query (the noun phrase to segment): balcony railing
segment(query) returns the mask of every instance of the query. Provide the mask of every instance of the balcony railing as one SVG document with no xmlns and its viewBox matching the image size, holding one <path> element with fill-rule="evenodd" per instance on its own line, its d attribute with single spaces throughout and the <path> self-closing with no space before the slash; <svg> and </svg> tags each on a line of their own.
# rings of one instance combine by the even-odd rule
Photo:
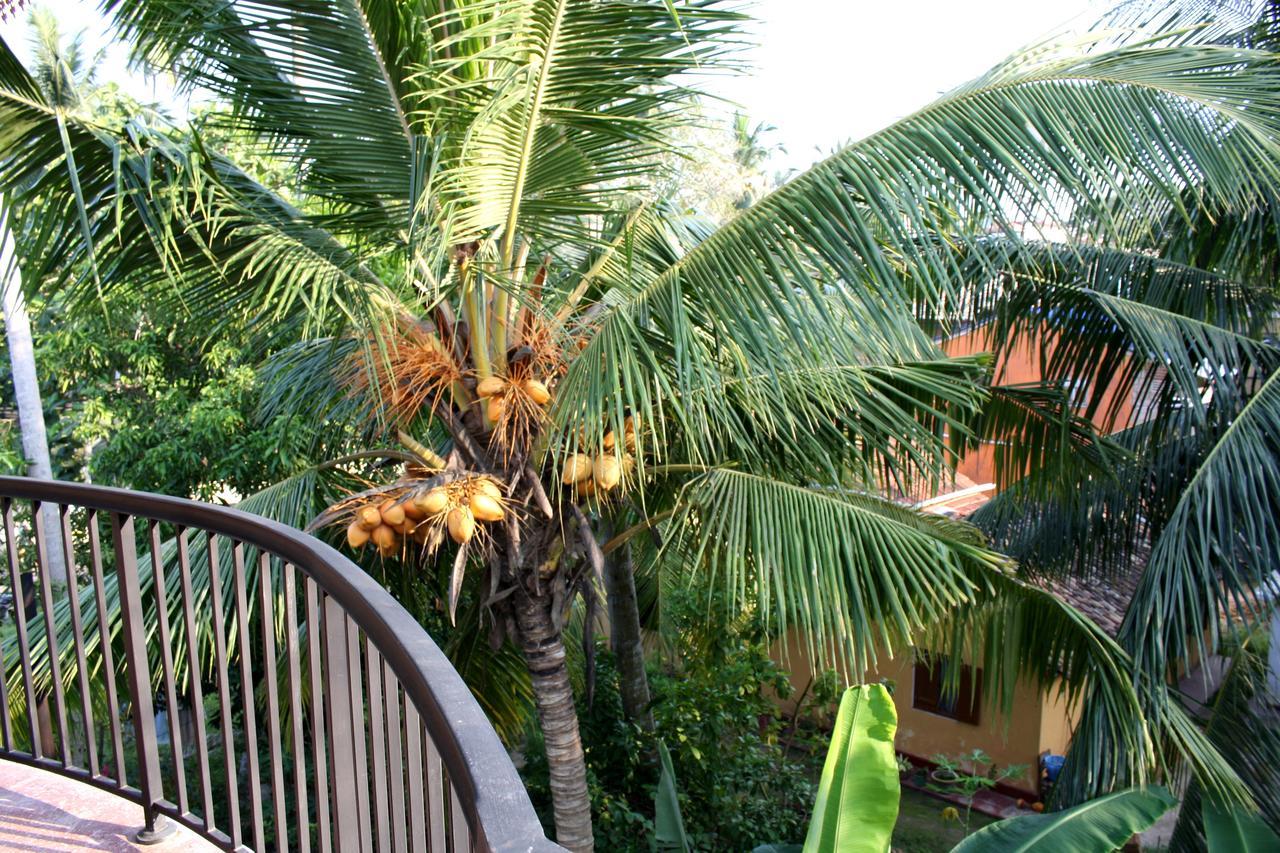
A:
<svg viewBox="0 0 1280 853">
<path fill-rule="evenodd" d="M 0 476 L 0 510 L 13 613 L 0 626 L 0 757 L 41 767 L 110 791 L 143 807 L 142 842 L 163 836 L 165 816 L 229 851 L 552 851 L 512 763 L 470 692 L 426 631 L 376 582 L 328 545 L 284 525 L 235 510 L 169 497 L 77 484 Z"/>
</svg>

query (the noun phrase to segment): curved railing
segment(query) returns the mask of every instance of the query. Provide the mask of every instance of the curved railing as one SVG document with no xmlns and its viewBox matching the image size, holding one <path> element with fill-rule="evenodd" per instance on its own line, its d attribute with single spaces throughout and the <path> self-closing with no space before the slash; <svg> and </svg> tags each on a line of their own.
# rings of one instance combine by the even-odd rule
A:
<svg viewBox="0 0 1280 853">
<path fill-rule="evenodd" d="M 13 613 L 0 628 L 0 757 L 35 765 L 117 793 L 143 807 L 142 842 L 162 836 L 164 815 L 225 849 L 328 851 L 557 851 L 545 837 L 511 761 L 468 689 L 427 633 L 378 583 L 328 545 L 282 524 L 236 510 L 163 496 L 71 483 L 0 476 L 0 509 Z"/>
</svg>

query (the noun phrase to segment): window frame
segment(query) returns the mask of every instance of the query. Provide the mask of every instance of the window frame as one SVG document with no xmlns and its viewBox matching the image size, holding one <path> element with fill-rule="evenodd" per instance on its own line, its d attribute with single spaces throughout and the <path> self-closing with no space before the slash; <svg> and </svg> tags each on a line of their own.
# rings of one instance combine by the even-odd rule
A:
<svg viewBox="0 0 1280 853">
<path fill-rule="evenodd" d="M 912 708 L 937 716 L 974 726 L 980 725 L 982 712 L 982 669 L 960 662 L 959 684 L 954 696 L 949 703 L 943 700 L 943 683 L 945 667 L 956 665 L 948 655 L 917 651 L 913 665 L 912 690 Z"/>
</svg>

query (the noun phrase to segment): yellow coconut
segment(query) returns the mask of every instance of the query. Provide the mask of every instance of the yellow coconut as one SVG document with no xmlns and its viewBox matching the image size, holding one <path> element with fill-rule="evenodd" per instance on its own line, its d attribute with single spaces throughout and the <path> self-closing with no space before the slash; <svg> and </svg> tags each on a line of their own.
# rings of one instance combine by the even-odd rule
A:
<svg viewBox="0 0 1280 853">
<path fill-rule="evenodd" d="M 481 478 L 475 482 L 474 487 L 477 494 L 485 495 L 497 501 L 501 501 L 503 497 L 502 492 L 498 484 L 491 480 L 486 478 Z"/>
<path fill-rule="evenodd" d="M 621 465 L 615 456 L 607 454 L 602 454 L 594 461 L 593 473 L 596 486 L 602 490 L 609 490 L 617 486 L 621 478 Z"/>
<path fill-rule="evenodd" d="M 584 454 L 579 453 L 573 455 L 566 460 L 562 476 L 562 481 L 566 486 L 589 479 L 592 475 L 592 461 L 590 457 Z"/>
<path fill-rule="evenodd" d="M 616 442 L 616 437 L 613 431 L 609 431 L 604 435 L 603 442 L 603 446 L 605 450 L 610 451 L 614 449 Z"/>
<path fill-rule="evenodd" d="M 528 396 L 538 405 L 544 405 L 550 401 L 551 395 L 546 385 L 541 381 L 534 379 L 525 380 L 524 389 Z"/>
<path fill-rule="evenodd" d="M 397 542 L 397 534 L 391 527 L 384 525 L 380 525 L 373 530 L 371 534 L 372 540 L 382 554 L 387 555 L 395 549 Z"/>
<path fill-rule="evenodd" d="M 370 539 L 370 532 L 362 527 L 358 521 L 354 521 L 346 528 L 346 536 L 348 545 L 354 549 L 362 548 Z"/>
<path fill-rule="evenodd" d="M 636 429 L 634 419 L 631 415 L 625 419 L 624 426 L 624 447 L 629 452 L 634 453 L 636 449 Z"/>
<path fill-rule="evenodd" d="M 396 504 L 393 500 L 389 500 L 382 503 L 378 508 L 383 524 L 394 528 L 403 523 L 406 518 L 405 510 L 401 506 Z"/>
<path fill-rule="evenodd" d="M 492 522 L 501 520 L 504 516 L 503 508 L 498 501 L 485 494 L 475 494 L 470 499 L 470 512 L 480 521 Z"/>
<path fill-rule="evenodd" d="M 489 376 L 477 383 L 476 392 L 479 397 L 491 397 L 502 394 L 506 387 L 506 381 L 502 378 L 498 376 Z"/>
<path fill-rule="evenodd" d="M 418 499 L 412 499 L 400 505 L 407 519 L 411 521 L 420 521 L 426 518 L 427 514 L 420 506 Z"/>
<path fill-rule="evenodd" d="M 437 487 L 415 498 L 415 505 L 428 517 L 435 516 L 442 512 L 449 506 L 449 496 L 445 489 Z"/>
<path fill-rule="evenodd" d="M 355 519 L 359 526 L 368 531 L 371 531 L 382 524 L 382 517 L 377 507 L 370 505 L 362 507 L 356 511 Z"/>
<path fill-rule="evenodd" d="M 501 419 L 503 410 L 503 401 L 501 397 L 490 397 L 487 407 L 487 415 L 489 420 L 495 422 Z"/>
<path fill-rule="evenodd" d="M 596 488 L 595 482 L 589 478 L 576 483 L 575 489 L 578 496 L 584 498 L 589 497 L 595 494 Z"/>
<path fill-rule="evenodd" d="M 458 544 L 465 544 L 473 537 L 475 530 L 475 518 L 470 510 L 465 507 L 457 507 L 449 512 L 447 524 L 450 535 Z"/>
</svg>

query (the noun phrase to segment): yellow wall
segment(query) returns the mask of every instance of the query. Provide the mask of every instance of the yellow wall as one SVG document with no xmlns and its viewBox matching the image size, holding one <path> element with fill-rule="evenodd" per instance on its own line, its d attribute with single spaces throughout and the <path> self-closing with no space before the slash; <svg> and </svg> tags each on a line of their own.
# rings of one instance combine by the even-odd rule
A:
<svg viewBox="0 0 1280 853">
<path fill-rule="evenodd" d="M 856 682 L 869 684 L 886 678 L 894 683 L 894 700 L 898 716 L 897 749 L 905 754 L 925 760 L 938 753 L 953 755 L 982 748 L 1000 766 L 1022 764 L 1028 766 L 1023 776 L 1010 779 L 1005 784 L 1023 791 L 1033 800 L 1038 789 L 1038 759 L 1042 750 L 1048 748 L 1061 753 L 1066 743 L 1058 747 L 1056 738 L 1064 732 L 1069 736 L 1069 724 L 1062 705 L 1054 706 L 1061 719 L 1055 718 L 1051 698 L 1042 699 L 1034 686 L 1020 682 L 1015 689 L 1014 712 L 1007 718 L 984 699 L 980 705 L 979 725 L 972 725 L 913 708 L 913 665 L 911 651 L 907 648 L 891 659 L 878 653 L 879 663 Z M 777 702 L 784 714 L 790 714 L 811 677 L 812 664 L 802 639 L 792 633 L 784 651 L 780 644 L 773 651 L 773 657 L 789 672 L 793 691 L 787 700 Z M 1051 734 L 1051 746 L 1045 743 L 1046 732 Z"/>
<path fill-rule="evenodd" d="M 1069 706 L 1063 698 L 1051 692 L 1041 700 L 1040 751 L 1048 751 L 1060 755 L 1065 754 L 1075 725 L 1078 720 L 1079 701 Z"/>
</svg>

